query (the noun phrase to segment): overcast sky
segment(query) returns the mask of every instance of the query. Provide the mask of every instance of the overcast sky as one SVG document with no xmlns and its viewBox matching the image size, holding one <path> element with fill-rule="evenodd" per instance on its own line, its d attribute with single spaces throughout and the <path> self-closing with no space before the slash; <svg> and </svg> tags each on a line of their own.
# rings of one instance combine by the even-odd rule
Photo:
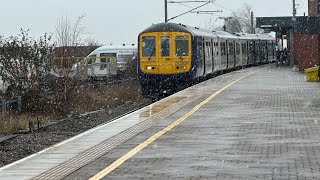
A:
<svg viewBox="0 0 320 180">
<path fill-rule="evenodd" d="M 0 35 L 6 36 L 19 34 L 19 28 L 30 29 L 30 34 L 37 37 L 47 32 L 54 32 L 54 28 L 58 18 L 62 16 L 67 16 L 74 19 L 82 14 L 87 14 L 84 23 L 87 29 L 87 37 L 91 37 L 98 40 L 100 43 L 107 44 L 111 42 L 115 44 L 130 43 L 136 43 L 138 34 L 144 29 L 154 23 L 164 22 L 164 0 L 0 0 Z M 199 27 L 206 27 L 210 19 L 217 24 L 222 24 L 221 20 L 215 20 L 220 16 L 228 16 L 233 10 L 237 10 L 245 3 L 249 4 L 253 9 L 256 16 L 288 16 L 292 15 L 292 0 L 216 0 L 214 4 L 202 8 L 201 10 L 221 10 L 224 12 L 211 15 L 203 15 L 189 14 L 171 21 Z M 169 4 L 169 17 L 177 15 L 189 9 L 185 6 Z M 308 0 L 295 0 L 299 4 L 298 9 L 298 15 L 302 15 L 307 12 Z M 195 4 L 186 4 L 189 6 L 195 6 Z"/>
</svg>

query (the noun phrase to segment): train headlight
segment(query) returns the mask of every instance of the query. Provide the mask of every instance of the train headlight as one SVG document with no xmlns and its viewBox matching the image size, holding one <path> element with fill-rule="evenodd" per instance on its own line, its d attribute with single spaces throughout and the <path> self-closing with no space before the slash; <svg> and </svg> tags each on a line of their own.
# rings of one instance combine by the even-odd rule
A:
<svg viewBox="0 0 320 180">
<path fill-rule="evenodd" d="M 147 66 L 147 70 L 152 70 L 156 68 L 152 66 Z"/>
</svg>

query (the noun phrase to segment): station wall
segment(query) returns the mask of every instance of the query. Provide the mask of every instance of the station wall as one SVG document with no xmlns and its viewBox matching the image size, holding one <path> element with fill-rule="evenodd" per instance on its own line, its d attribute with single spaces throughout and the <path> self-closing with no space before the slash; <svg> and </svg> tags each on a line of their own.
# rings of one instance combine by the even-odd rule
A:
<svg viewBox="0 0 320 180">
<path fill-rule="evenodd" d="M 320 35 L 318 34 L 305 34 L 295 33 L 294 36 L 294 43 L 295 57 L 300 70 L 302 71 L 307 68 L 314 67 L 315 65 L 319 65 L 319 45 Z"/>
</svg>

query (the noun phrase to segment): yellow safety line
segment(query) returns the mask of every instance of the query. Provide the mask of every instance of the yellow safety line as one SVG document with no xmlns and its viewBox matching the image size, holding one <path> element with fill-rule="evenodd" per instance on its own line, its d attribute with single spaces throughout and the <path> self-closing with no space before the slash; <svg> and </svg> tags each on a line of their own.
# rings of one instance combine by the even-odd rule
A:
<svg viewBox="0 0 320 180">
<path fill-rule="evenodd" d="M 142 143 L 131 150 L 120 158 L 91 178 L 88 180 L 97 180 L 101 179 L 117 168 L 124 163 L 124 162 L 132 157 L 144 148 L 153 142 L 164 134 L 172 129 L 189 117 L 199 109 L 206 104 L 215 97 L 228 88 L 234 84 L 247 76 L 251 75 L 252 74 L 256 72 L 252 72 L 245 75 L 231 83 L 225 86 L 216 92 L 196 106 L 190 111 L 186 114 L 171 124 L 162 130 L 158 132 Z"/>
</svg>

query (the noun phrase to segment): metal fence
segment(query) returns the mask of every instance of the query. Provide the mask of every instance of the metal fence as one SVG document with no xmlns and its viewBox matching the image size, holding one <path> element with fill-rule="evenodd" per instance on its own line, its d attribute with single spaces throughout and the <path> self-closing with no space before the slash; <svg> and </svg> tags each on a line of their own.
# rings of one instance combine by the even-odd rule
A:
<svg viewBox="0 0 320 180">
<path fill-rule="evenodd" d="M 21 96 L 19 96 L 15 98 L 9 101 L 8 101 L 4 99 L 1 100 L 0 105 L 1 109 L 0 110 L 2 114 L 5 114 L 8 110 L 12 109 L 16 109 L 19 114 L 21 113 L 22 101 L 22 100 Z"/>
</svg>

